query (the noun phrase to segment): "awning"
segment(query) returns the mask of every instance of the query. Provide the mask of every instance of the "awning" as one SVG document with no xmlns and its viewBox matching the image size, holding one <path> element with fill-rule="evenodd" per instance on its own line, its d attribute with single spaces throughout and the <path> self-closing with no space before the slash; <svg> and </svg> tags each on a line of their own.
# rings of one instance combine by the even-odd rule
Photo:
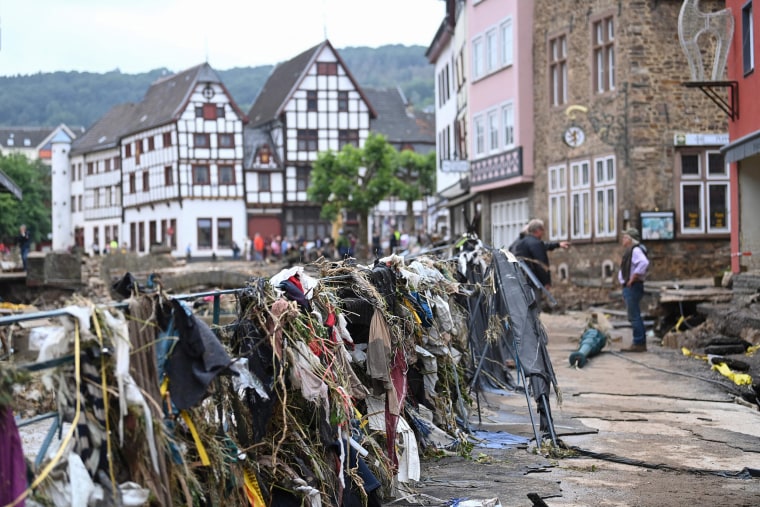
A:
<svg viewBox="0 0 760 507">
<path fill-rule="evenodd" d="M 720 148 L 720 150 L 724 157 L 726 163 L 733 163 L 750 157 L 755 155 L 760 154 L 760 130 L 757 131 L 742 137 Z"/>
<path fill-rule="evenodd" d="M 14 183 L 12 179 L 5 174 L 1 169 L 0 171 L 0 193 L 9 193 L 15 196 L 18 200 L 22 200 L 22 192 L 20 188 Z"/>
</svg>

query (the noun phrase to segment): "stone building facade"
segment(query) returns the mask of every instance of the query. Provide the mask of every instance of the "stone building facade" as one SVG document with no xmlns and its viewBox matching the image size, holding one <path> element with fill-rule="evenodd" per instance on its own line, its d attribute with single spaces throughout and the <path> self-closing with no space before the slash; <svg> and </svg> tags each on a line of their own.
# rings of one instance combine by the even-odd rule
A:
<svg viewBox="0 0 760 507">
<path fill-rule="evenodd" d="M 713 276 L 729 267 L 730 210 L 728 172 L 718 149 L 727 139 L 727 116 L 698 88 L 683 86 L 689 79 L 689 68 L 678 38 L 679 0 L 536 0 L 533 49 L 534 66 L 535 164 L 533 214 L 547 221 L 546 240 L 571 240 L 573 248 L 550 253 L 555 287 L 564 281 L 574 286 L 615 287 L 623 232 L 628 227 L 642 228 L 641 213 L 653 212 L 650 235 L 673 235 L 673 239 L 645 239 L 652 264 L 650 279 L 663 280 Z M 724 8 L 724 2 L 703 0 L 701 8 L 706 11 Z"/>
</svg>

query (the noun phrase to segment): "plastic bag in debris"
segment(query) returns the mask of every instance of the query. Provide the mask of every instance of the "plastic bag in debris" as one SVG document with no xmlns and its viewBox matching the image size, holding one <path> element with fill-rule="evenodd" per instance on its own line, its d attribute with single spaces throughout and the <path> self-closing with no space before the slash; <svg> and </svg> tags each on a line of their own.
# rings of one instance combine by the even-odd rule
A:
<svg viewBox="0 0 760 507">
<path fill-rule="evenodd" d="M 458 499 L 453 499 L 450 504 L 451 507 L 502 507 L 497 497 L 491 499 L 480 500 Z"/>
</svg>

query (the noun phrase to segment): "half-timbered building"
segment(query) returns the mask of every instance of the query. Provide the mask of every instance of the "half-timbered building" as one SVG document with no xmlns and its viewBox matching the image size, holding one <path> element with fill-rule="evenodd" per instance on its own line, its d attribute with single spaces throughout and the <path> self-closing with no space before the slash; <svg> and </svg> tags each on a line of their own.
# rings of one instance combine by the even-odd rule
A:
<svg viewBox="0 0 760 507">
<path fill-rule="evenodd" d="M 243 126 L 245 119 L 216 72 L 205 63 L 179 73 L 161 78 L 151 85 L 141 103 L 116 106 L 73 144 L 69 163 L 72 219 L 73 230 L 67 232 L 72 242 L 88 250 L 103 250 L 112 239 L 136 252 L 147 253 L 155 245 L 167 246 L 174 255 L 182 255 L 187 251 L 205 257 L 231 255 L 233 242 L 243 243 L 245 236 L 245 197 L 243 175 Z"/>
<path fill-rule="evenodd" d="M 320 218 L 320 204 L 309 202 L 306 195 L 312 167 L 320 151 L 339 150 L 346 144 L 362 145 L 370 132 L 370 121 L 376 114 L 360 87 L 330 42 L 326 40 L 276 67 L 251 107 L 248 115 L 250 122 L 246 129 L 246 163 L 245 167 L 248 215 L 248 236 L 252 238 L 256 232 L 266 236 L 282 235 L 291 239 L 312 240 L 331 236 L 331 223 Z"/>
</svg>

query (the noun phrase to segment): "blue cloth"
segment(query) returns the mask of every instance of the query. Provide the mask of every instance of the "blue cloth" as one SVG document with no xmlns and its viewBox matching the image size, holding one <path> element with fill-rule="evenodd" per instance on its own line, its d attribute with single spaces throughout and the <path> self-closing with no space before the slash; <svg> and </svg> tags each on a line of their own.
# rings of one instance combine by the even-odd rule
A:
<svg viewBox="0 0 760 507">
<path fill-rule="evenodd" d="M 509 447 L 513 447 L 518 445 L 527 444 L 530 440 L 527 438 L 505 432 L 474 431 L 473 435 L 481 441 L 477 442 L 475 447 L 495 449 L 501 449 Z"/>
<path fill-rule="evenodd" d="M 623 287 L 622 291 L 627 310 L 628 321 L 631 323 L 633 331 L 633 345 L 646 345 L 645 327 L 640 309 L 640 303 L 643 297 L 644 291 L 644 286 L 643 282 L 635 282 L 627 287 Z"/>
</svg>

